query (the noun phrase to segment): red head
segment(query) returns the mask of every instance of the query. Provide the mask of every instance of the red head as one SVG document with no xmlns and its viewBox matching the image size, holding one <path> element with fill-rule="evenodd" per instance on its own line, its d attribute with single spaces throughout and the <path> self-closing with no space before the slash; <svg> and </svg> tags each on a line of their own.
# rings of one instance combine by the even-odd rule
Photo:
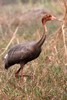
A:
<svg viewBox="0 0 67 100">
<path fill-rule="evenodd" d="M 43 26 L 47 21 L 54 20 L 57 18 L 55 17 L 54 16 L 50 14 L 45 14 L 47 15 L 43 16 L 42 21 Z"/>
</svg>

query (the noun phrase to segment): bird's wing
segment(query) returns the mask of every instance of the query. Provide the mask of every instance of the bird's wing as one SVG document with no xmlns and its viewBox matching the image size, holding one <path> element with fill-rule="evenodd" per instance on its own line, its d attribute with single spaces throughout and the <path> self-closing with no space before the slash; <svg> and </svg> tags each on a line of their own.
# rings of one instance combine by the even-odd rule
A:
<svg viewBox="0 0 67 100">
<path fill-rule="evenodd" d="M 8 53 L 8 60 L 12 62 L 18 62 L 25 59 L 29 57 L 33 51 L 32 48 L 31 48 L 28 46 L 23 46 L 21 47 L 15 47 L 11 49 Z"/>
</svg>

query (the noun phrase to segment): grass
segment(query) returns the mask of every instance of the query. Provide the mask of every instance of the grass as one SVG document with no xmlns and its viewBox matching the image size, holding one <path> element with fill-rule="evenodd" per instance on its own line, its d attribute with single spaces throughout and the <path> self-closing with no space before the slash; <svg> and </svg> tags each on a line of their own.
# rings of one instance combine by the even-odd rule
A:
<svg viewBox="0 0 67 100">
<path fill-rule="evenodd" d="M 25 66 L 24 70 L 23 70 L 25 74 L 31 75 L 33 77 L 24 78 L 23 80 L 19 78 L 17 80 L 14 75 L 19 66 L 17 65 L 16 65 L 12 67 L 7 71 L 4 69 L 4 62 L 3 57 L 5 54 L 0 58 L 0 100 L 66 100 L 67 98 L 67 76 L 66 74 L 67 66 L 65 66 L 64 52 L 64 48 L 61 34 L 59 39 L 59 36 L 56 41 L 56 36 L 55 31 L 60 25 L 60 23 L 56 21 L 54 22 L 49 22 L 47 25 L 49 30 L 49 34 L 47 34 L 47 38 L 44 44 L 43 45 L 42 50 L 43 48 L 42 52 L 39 57 L 35 60 L 31 62 L 30 62 L 26 65 Z M 28 23 L 24 25 L 22 23 L 22 25 L 19 29 L 17 33 L 17 36 L 20 43 L 22 41 L 37 40 L 39 36 L 40 37 L 43 31 L 43 29 L 40 21 L 33 20 L 28 26 Z M 10 40 L 12 35 L 13 34 L 4 33 L 6 34 L 2 33 L 0 35 L 1 39 L 0 40 L 0 49 L 1 47 L 0 53 L 2 53 L 2 52 Z M 12 13 L 15 13 L 16 12 L 18 8 L 22 9 L 24 7 L 19 7 L 17 8 L 14 9 L 16 10 Z M 6 14 L 6 12 L 9 13 L 8 9 L 7 8 L 9 7 L 4 7 L 6 8 L 5 11 L 3 10 Z M 15 39 L 11 45 L 11 46 L 17 43 Z M 59 15 L 59 11 L 57 11 L 57 16 Z M 40 30 L 40 34 L 36 31 Z M 10 5 L 9 8 L 13 11 L 13 8 L 10 8 Z M 7 14 L 7 15 L 9 19 L 9 14 Z M 4 34 L 4 38 L 3 36 L 2 34 Z M 20 14 L 21 12 L 21 10 L 20 9 Z M 51 9 L 53 10 L 52 7 Z M 2 12 L 0 13 L 3 14 Z M 67 42 L 67 37 L 66 40 Z M 28 9 L 30 9 L 29 7 Z M 57 7 L 57 4 L 56 5 Z M 56 9 L 55 10 L 56 12 Z M 12 17 L 12 14 L 11 15 Z M 51 33 L 53 34 L 50 34 Z"/>
</svg>

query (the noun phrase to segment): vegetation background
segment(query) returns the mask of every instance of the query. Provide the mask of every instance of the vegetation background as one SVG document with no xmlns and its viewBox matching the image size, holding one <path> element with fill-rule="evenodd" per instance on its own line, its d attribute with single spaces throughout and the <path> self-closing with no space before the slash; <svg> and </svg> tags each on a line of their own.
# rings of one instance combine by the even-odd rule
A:
<svg viewBox="0 0 67 100">
<path fill-rule="evenodd" d="M 41 19 L 43 15 L 44 12 L 48 12 L 54 15 L 58 18 L 61 18 L 61 20 L 64 16 L 64 5 L 62 1 L 65 1 L 63 0 L 0 0 L 0 100 L 67 100 L 67 63 L 66 54 L 65 47 L 67 44 L 67 35 L 66 33 L 64 37 L 63 34 L 64 31 L 60 28 L 62 27 L 62 22 L 56 21 L 48 22 L 47 25 L 48 29 L 47 38 L 43 46 L 41 55 L 35 60 L 31 62 L 29 62 L 26 66 L 25 64 L 24 73 L 30 75 L 34 76 L 31 78 L 18 79 L 15 78 L 14 74 L 19 67 L 20 66 L 16 65 L 12 67 L 7 71 L 4 67 L 4 57 L 10 47 L 14 45 L 25 41 L 38 40 L 41 36 L 43 32 L 43 28 L 41 23 Z M 65 42 L 64 40 L 65 38 Z"/>
</svg>

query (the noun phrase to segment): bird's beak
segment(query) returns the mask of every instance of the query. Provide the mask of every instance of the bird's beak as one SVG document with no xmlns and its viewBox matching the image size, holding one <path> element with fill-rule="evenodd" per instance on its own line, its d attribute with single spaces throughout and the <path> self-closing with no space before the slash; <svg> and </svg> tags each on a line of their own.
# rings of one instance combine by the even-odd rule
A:
<svg viewBox="0 0 67 100">
<path fill-rule="evenodd" d="M 52 15 L 51 20 L 58 20 L 56 21 L 62 22 L 62 20 L 57 18 L 54 16 L 53 17 Z"/>
<path fill-rule="evenodd" d="M 51 20 L 56 20 L 57 19 L 54 15 L 53 17 L 52 15 Z"/>
<path fill-rule="evenodd" d="M 63 22 L 63 20 L 61 19 L 56 19 L 60 22 Z"/>
</svg>

